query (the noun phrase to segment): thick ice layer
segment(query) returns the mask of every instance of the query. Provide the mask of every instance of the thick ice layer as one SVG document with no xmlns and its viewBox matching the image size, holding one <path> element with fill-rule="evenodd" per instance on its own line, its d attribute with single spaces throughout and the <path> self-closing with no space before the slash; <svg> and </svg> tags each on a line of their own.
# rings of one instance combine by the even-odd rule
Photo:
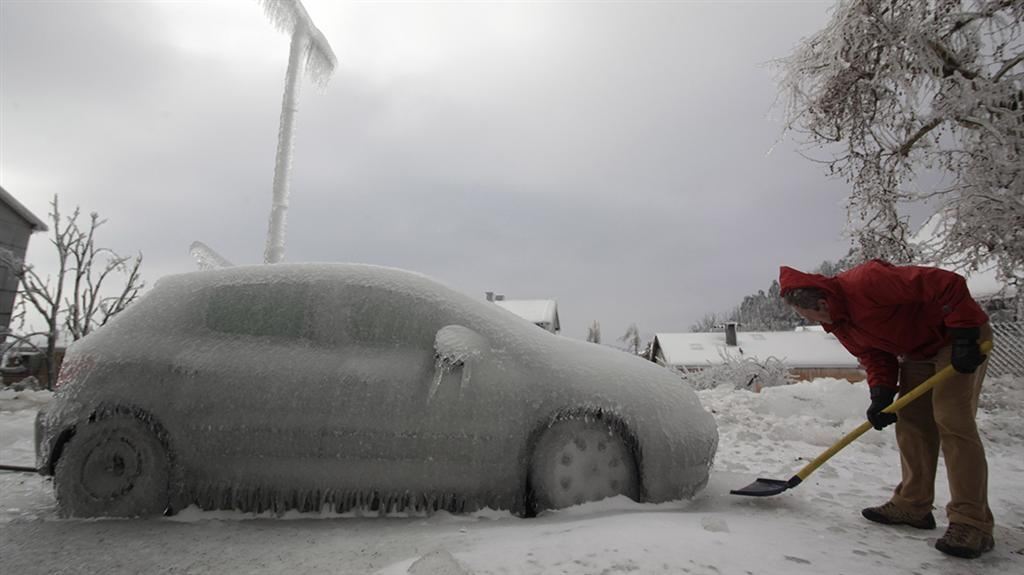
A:
<svg viewBox="0 0 1024 575">
<path fill-rule="evenodd" d="M 563 418 L 599 418 L 635 448 L 645 500 L 660 501 L 688 497 L 705 485 L 718 439 L 714 418 L 701 407 L 695 393 L 668 370 L 617 350 L 555 336 L 490 303 L 468 297 L 415 273 L 373 266 L 340 264 L 281 264 L 205 271 L 164 278 L 149 294 L 107 326 L 75 344 L 67 355 L 59 394 L 40 422 L 40 469 L 52 469 L 51 455 L 68 430 L 112 411 L 142 416 L 166 443 L 171 455 L 175 504 L 197 503 L 206 508 L 274 509 L 367 506 L 400 506 L 465 510 L 486 506 L 522 511 L 533 447 L 551 423 Z"/>
</svg>

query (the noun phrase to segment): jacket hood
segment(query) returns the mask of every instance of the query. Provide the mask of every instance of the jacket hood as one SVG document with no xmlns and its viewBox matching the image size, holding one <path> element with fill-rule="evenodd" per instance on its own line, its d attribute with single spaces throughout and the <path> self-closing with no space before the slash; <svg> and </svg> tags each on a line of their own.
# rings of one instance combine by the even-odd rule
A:
<svg viewBox="0 0 1024 575">
<path fill-rule="evenodd" d="M 780 295 L 785 295 L 788 291 L 799 288 L 817 288 L 826 292 L 830 295 L 835 295 L 835 288 L 833 287 L 831 278 L 817 274 L 808 274 L 787 266 L 782 266 L 780 269 L 779 281 L 780 287 Z"/>
<path fill-rule="evenodd" d="M 780 296 L 784 296 L 788 291 L 799 288 L 817 288 L 825 292 L 826 297 L 833 322 L 846 320 L 848 316 L 846 301 L 841 287 L 837 279 L 823 275 L 806 273 L 783 265 L 780 269 L 779 283 L 780 287 Z M 824 325 L 826 332 L 831 331 L 830 325 Z"/>
</svg>

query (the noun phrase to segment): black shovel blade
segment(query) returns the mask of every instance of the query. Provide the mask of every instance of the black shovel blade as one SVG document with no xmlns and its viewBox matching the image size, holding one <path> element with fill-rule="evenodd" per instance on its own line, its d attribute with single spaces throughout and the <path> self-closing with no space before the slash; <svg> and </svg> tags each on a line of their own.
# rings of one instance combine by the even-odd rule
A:
<svg viewBox="0 0 1024 575">
<path fill-rule="evenodd" d="M 791 487 L 791 481 L 759 478 L 756 481 L 741 489 L 731 490 L 730 493 L 736 495 L 751 496 L 760 497 L 776 495 L 785 491 Z"/>
<path fill-rule="evenodd" d="M 18 466 L 10 465 L 0 465 L 0 471 L 28 472 L 32 472 L 33 473 L 37 472 L 37 469 L 33 467 Z"/>
</svg>

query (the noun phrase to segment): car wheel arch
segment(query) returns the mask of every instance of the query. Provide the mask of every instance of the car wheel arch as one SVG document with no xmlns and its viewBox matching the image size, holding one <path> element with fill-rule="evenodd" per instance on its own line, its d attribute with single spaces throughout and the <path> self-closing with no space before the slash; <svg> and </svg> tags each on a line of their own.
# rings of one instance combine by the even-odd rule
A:
<svg viewBox="0 0 1024 575">
<path fill-rule="evenodd" d="M 170 436 L 163 424 L 149 411 L 132 405 L 118 404 L 100 404 L 84 420 L 62 430 L 54 444 L 46 467 L 47 475 L 53 476 L 64 449 L 77 432 L 79 426 L 116 416 L 127 416 L 139 421 L 152 431 L 166 451 L 171 472 L 177 468 L 176 453 L 171 441 Z"/>
<path fill-rule="evenodd" d="M 599 421 L 603 423 L 624 442 L 633 457 L 641 502 L 647 499 L 645 483 L 642 445 L 634 432 L 618 413 L 608 408 L 596 407 L 573 407 L 561 409 L 540 422 L 532 430 L 525 445 L 525 452 L 523 456 L 522 475 L 521 481 L 523 498 L 522 514 L 526 517 L 533 517 L 537 515 L 536 500 L 530 478 L 530 472 L 534 464 L 534 459 L 538 445 L 545 432 L 552 426 L 562 421 L 580 420 Z"/>
</svg>

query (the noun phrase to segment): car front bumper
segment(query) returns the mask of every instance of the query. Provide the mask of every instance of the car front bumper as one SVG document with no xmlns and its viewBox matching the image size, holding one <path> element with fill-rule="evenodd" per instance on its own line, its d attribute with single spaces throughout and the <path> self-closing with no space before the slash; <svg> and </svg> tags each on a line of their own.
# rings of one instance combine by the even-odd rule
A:
<svg viewBox="0 0 1024 575">
<path fill-rule="evenodd" d="M 52 475 L 52 471 L 50 463 L 50 456 L 55 438 L 53 433 L 49 433 L 48 424 L 48 406 L 44 405 L 37 413 L 34 426 L 34 435 L 36 464 L 36 468 L 41 475 Z"/>
</svg>

